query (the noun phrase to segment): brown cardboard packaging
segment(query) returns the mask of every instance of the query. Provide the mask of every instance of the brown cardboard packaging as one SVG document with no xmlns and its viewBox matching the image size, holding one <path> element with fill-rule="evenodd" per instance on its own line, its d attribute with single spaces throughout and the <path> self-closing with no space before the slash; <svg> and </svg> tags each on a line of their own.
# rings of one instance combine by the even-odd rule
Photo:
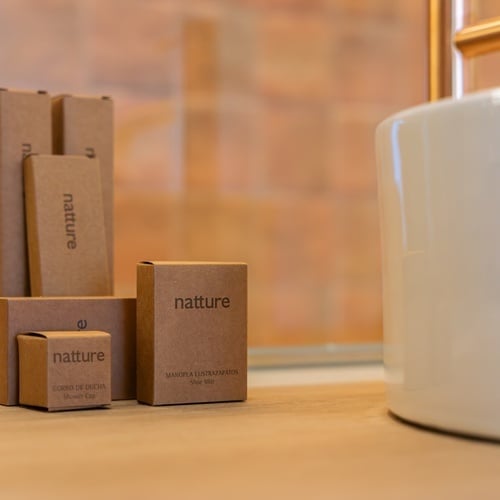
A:
<svg viewBox="0 0 500 500">
<path fill-rule="evenodd" d="M 29 278 L 24 209 L 22 159 L 30 153 L 52 153 L 50 97 L 44 92 L 39 93 L 11 91 L 0 89 L 0 259 L 0 296 L 29 296 Z"/>
<path fill-rule="evenodd" d="M 136 328 L 135 299 L 129 298 L 101 297 L 80 297 L 76 298 L 64 297 L 62 298 L 0 298 L 0 405 L 14 405 L 18 403 L 18 355 L 16 339 L 17 334 L 33 331 L 52 331 L 97 330 L 111 333 L 112 355 L 112 399 L 135 399 L 136 341 Z"/>
<path fill-rule="evenodd" d="M 108 333 L 99 331 L 75 332 L 57 331 L 23 333 L 17 337 L 19 353 L 19 403 L 25 405 L 43 407 L 51 411 L 107 406 L 111 403 L 111 338 Z"/>
<path fill-rule="evenodd" d="M 247 395 L 247 265 L 240 263 L 186 263 L 144 262 L 138 264 L 137 277 L 137 397 L 139 401 L 153 405 L 187 403 L 245 400 Z"/>
<path fill-rule="evenodd" d="M 81 156 L 31 155 L 24 160 L 24 172 L 27 232 L 29 249 L 29 263 L 31 292 L 31 296 L 96 296 L 111 295 L 111 281 L 108 269 L 108 262 L 98 159 Z"/>
<path fill-rule="evenodd" d="M 97 157 L 100 163 L 101 179 L 108 257 L 108 264 L 112 285 L 114 276 L 113 263 L 113 208 L 114 204 L 113 193 L 113 143 L 113 102 L 110 98 L 82 97 L 67 95 L 54 97 L 52 107 L 53 135 L 53 150 L 54 154 L 75 155 L 84 155 L 90 157 Z"/>
</svg>

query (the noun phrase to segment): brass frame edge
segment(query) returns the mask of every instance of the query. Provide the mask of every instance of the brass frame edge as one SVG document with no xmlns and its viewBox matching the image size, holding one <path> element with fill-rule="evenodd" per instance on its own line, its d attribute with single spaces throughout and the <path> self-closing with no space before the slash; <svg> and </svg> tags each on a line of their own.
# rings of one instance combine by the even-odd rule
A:
<svg viewBox="0 0 500 500">
<path fill-rule="evenodd" d="M 500 50 L 500 17 L 495 17 L 480 22 L 476 24 L 470 25 L 455 33 L 453 40 L 455 45 L 465 57 L 469 58 L 493 52 Z"/>
<path fill-rule="evenodd" d="M 451 20 L 451 7 L 449 1 L 443 0 L 428 0 L 428 95 L 430 102 L 452 94 L 451 67 L 450 49 L 449 47 Z"/>
</svg>

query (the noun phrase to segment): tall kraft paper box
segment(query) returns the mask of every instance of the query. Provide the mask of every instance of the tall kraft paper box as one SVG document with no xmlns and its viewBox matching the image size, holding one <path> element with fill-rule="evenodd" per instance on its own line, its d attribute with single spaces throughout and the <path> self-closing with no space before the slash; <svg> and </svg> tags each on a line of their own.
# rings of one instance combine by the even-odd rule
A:
<svg viewBox="0 0 500 500">
<path fill-rule="evenodd" d="M 24 161 L 25 192 L 27 232 L 29 247 L 29 265 L 32 296 L 100 296 L 111 295 L 111 280 L 109 275 L 100 178 L 99 159 L 82 156 L 60 155 L 30 155 Z"/>
<path fill-rule="evenodd" d="M 23 190 L 23 158 L 32 153 L 51 153 L 52 148 L 50 96 L 43 92 L 38 93 L 14 91 L 0 89 L 0 296 L 29 296 L 29 280 Z"/>
<path fill-rule="evenodd" d="M 101 180 L 108 258 L 108 266 L 113 286 L 114 278 L 113 250 L 114 246 L 114 192 L 113 187 L 114 165 L 114 155 L 113 146 L 114 142 L 113 107 L 113 101 L 108 97 L 85 97 L 66 95 L 62 95 L 52 98 L 53 150 L 54 154 L 77 155 L 84 155 L 90 157 L 98 157 L 100 165 Z"/>
<path fill-rule="evenodd" d="M 137 400 L 154 405 L 246 400 L 247 395 L 247 265 L 241 263 L 167 262 L 143 262 L 137 266 Z"/>
</svg>

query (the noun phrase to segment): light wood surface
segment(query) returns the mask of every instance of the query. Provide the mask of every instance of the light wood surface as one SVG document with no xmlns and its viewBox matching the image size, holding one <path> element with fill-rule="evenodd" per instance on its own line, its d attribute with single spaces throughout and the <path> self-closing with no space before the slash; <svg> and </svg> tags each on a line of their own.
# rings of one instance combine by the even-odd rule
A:
<svg viewBox="0 0 500 500">
<path fill-rule="evenodd" d="M 167 407 L 149 407 L 130 402 L 115 403 L 111 410 L 94 410 L 50 414 L 22 408 L 0 408 L 0 456 L 1 498 L 144 498 L 196 499 L 285 498 L 297 499 L 366 498 L 498 498 L 500 490 L 500 445 L 437 434 L 404 424 L 388 416 L 382 383 L 377 382 L 338 385 L 252 388 L 247 403 L 198 405 Z"/>
</svg>

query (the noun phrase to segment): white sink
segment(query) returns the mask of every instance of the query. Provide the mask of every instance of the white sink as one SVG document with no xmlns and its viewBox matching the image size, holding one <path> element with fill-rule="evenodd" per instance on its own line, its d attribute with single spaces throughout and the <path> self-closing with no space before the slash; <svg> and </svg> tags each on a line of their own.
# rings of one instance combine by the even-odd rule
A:
<svg viewBox="0 0 500 500">
<path fill-rule="evenodd" d="M 445 100 L 409 109 L 387 119 L 378 127 L 376 137 L 381 225 L 383 242 L 384 316 L 384 356 L 390 409 L 404 419 L 445 430 L 500 439 L 500 89 L 494 89 L 457 100 Z"/>
</svg>

